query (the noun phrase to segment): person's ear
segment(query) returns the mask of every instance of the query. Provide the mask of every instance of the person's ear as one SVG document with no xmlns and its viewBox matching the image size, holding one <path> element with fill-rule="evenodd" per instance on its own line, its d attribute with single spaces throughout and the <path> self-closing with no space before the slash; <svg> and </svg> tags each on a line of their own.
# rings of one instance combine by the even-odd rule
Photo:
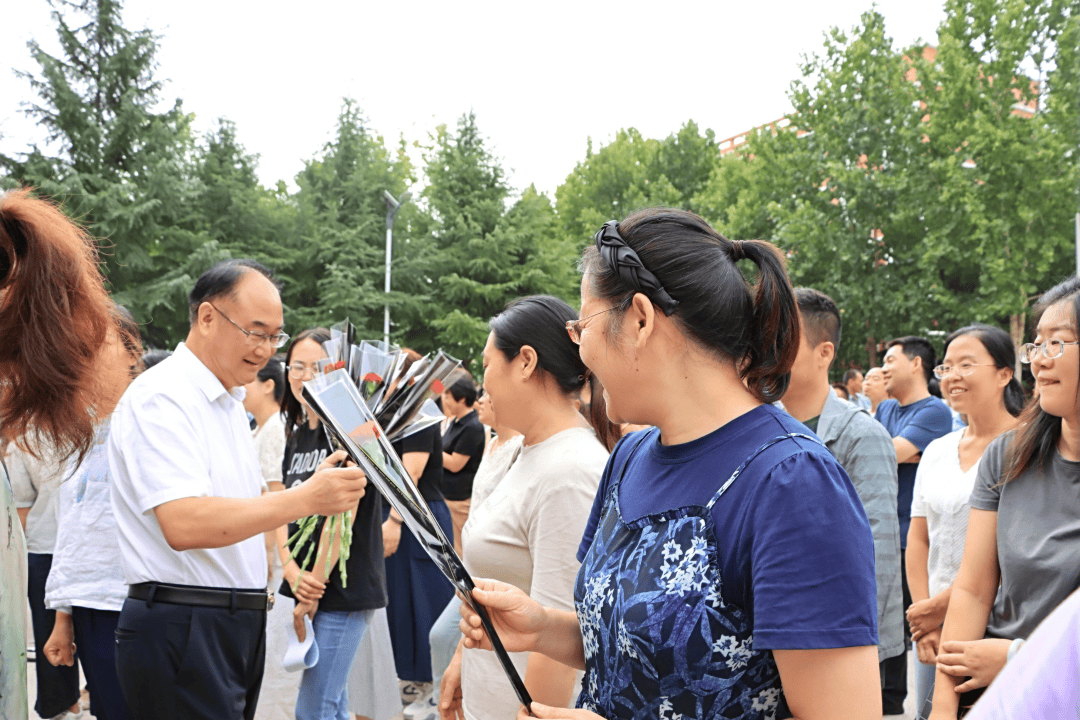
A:
<svg viewBox="0 0 1080 720">
<path fill-rule="evenodd" d="M 200 333 L 204 336 L 208 335 L 215 311 L 212 305 L 208 302 L 204 302 L 198 307 L 196 322 L 196 326 Z"/>
<path fill-rule="evenodd" d="M 538 356 L 534 348 L 528 345 L 523 345 L 519 351 L 517 358 L 514 358 L 517 362 L 521 380 L 526 382 L 532 377 L 538 366 Z"/>
<path fill-rule="evenodd" d="M 820 363 L 825 367 L 829 366 L 833 360 L 835 355 L 835 345 L 830 341 L 826 341 L 819 344 L 817 351 Z"/>
<path fill-rule="evenodd" d="M 1004 388 L 1010 383 L 1014 376 L 1014 372 L 1013 368 L 1009 368 L 997 368 L 997 375 L 998 381 L 997 383 L 999 388 Z"/>
<path fill-rule="evenodd" d="M 656 309 L 652 302 L 642 293 L 636 293 L 633 297 L 631 304 L 624 316 L 623 321 L 624 332 L 630 332 L 634 347 L 642 347 L 655 331 L 657 319 Z"/>
</svg>

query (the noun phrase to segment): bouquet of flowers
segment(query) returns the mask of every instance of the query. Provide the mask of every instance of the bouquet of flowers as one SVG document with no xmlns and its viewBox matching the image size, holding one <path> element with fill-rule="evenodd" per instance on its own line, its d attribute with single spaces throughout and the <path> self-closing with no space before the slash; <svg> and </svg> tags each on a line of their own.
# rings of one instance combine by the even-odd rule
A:
<svg viewBox="0 0 1080 720">
<path fill-rule="evenodd" d="M 321 417 L 332 448 L 342 449 L 345 445 L 322 409 L 318 395 L 329 388 L 331 399 L 338 399 L 339 410 L 349 407 L 340 403 L 342 393 L 357 401 L 365 412 L 358 418 L 355 412 L 340 418 L 350 425 L 345 431 L 362 453 L 362 458 L 352 458 L 372 478 L 376 473 L 400 488 L 412 501 L 425 504 L 390 443 L 441 422 L 444 417 L 433 398 L 443 392 L 447 379 L 461 367 L 459 361 L 440 351 L 409 364 L 406 353 L 399 348 L 379 341 L 355 341 L 355 327 L 347 320 L 331 328 L 331 339 L 322 345 L 328 357 L 318 363 L 319 374 L 304 385 L 304 395 L 309 407 Z M 346 566 L 351 545 L 352 522 L 351 511 L 328 518 L 327 536 L 332 544 L 337 534 L 341 536 L 338 565 L 343 587 L 347 582 Z M 320 516 L 311 516 L 299 520 L 297 531 L 287 540 L 291 557 L 295 559 L 320 525 Z M 316 543 L 309 544 L 301 566 L 301 576 L 310 566 Z M 331 569 L 331 553 L 326 551 L 325 575 L 329 576 Z"/>
</svg>

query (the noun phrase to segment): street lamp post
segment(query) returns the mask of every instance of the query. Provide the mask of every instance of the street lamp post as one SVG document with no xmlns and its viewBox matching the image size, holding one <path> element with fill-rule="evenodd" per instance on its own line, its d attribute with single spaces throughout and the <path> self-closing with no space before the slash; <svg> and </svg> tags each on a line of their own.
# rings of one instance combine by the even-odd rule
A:
<svg viewBox="0 0 1080 720">
<path fill-rule="evenodd" d="M 407 190 L 398 201 L 389 191 L 384 190 L 383 197 L 384 201 L 387 206 L 386 227 L 385 279 L 385 287 L 386 299 L 384 305 L 384 342 L 389 344 L 390 321 L 389 298 L 391 287 L 392 232 L 393 223 L 399 210 L 411 197 L 411 193 Z"/>
</svg>

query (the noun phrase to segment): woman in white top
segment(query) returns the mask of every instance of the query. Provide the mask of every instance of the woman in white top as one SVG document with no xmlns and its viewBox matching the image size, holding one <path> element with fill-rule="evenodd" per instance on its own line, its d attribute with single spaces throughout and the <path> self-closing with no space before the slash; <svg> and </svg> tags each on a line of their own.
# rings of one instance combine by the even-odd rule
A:
<svg viewBox="0 0 1080 720">
<path fill-rule="evenodd" d="M 109 470 L 106 449 L 109 423 L 107 418 L 98 428 L 97 441 L 79 466 L 60 486 L 57 504 L 58 521 L 53 560 L 46 584 L 45 605 L 55 612 L 55 623 L 37 663 L 72 667 L 77 656 L 86 678 L 90 696 L 90 713 L 100 720 L 126 720 L 131 717 L 117 678 L 115 662 L 115 630 L 128 589 L 122 573 L 117 526 L 111 503 Z M 138 326 L 128 311 L 118 306 L 114 312 L 120 331 L 111 328 L 101 362 L 129 370 L 129 379 L 139 372 L 141 351 Z M 118 402 L 124 388 L 118 387 L 112 403 Z"/>
<path fill-rule="evenodd" d="M 245 386 L 244 409 L 254 417 L 256 426 L 252 432 L 263 481 L 271 492 L 284 490 L 282 463 L 286 446 L 285 427 L 281 412 L 281 403 L 285 388 L 285 369 L 282 361 L 273 356 L 257 374 L 257 378 Z M 276 549 L 276 532 L 268 532 L 264 534 L 268 563 L 268 587 L 275 587 L 274 576 L 282 567 Z"/>
<path fill-rule="evenodd" d="M 609 452 L 576 408 L 574 396 L 587 381 L 587 371 L 564 326 L 578 316 L 565 302 L 549 296 L 531 296 L 515 301 L 490 322 L 491 331 L 484 352 L 484 386 L 500 422 L 524 435 L 519 458 L 479 507 L 474 507 L 463 530 L 463 561 L 473 577 L 492 578 L 513 584 L 543 604 L 573 610 L 574 582 L 579 568 L 576 553 Z M 468 720 L 512 720 L 520 705 L 494 654 L 460 647 L 443 677 L 439 707 L 444 719 L 462 712 Z M 513 658 L 532 697 L 547 705 L 569 707 L 577 675 L 574 669 L 539 654 L 518 653 Z"/>
<path fill-rule="evenodd" d="M 983 452 L 992 440 L 1013 426 L 1023 404 L 1023 393 L 1013 373 L 1015 353 L 1010 336 L 998 328 L 984 325 L 972 325 L 953 332 L 946 340 L 943 364 L 933 370 L 951 407 L 968 418 L 968 426 L 935 440 L 925 450 L 916 475 L 906 557 L 906 571 L 913 602 L 907 616 L 920 665 L 917 677 L 917 710 L 921 710 L 933 691 L 934 674 L 941 633 L 953 583 L 962 561 L 970 507 L 969 500 Z"/>
<path fill-rule="evenodd" d="M 482 388 L 474 406 L 481 424 L 492 430 L 495 435 L 486 442 L 483 456 L 473 481 L 471 506 L 478 509 L 497 486 L 518 456 L 522 445 L 522 434 L 500 423 L 495 415 L 489 395 Z M 405 710 L 406 718 L 425 718 L 437 712 L 441 677 L 453 659 L 461 636 L 459 627 L 461 599 L 455 594 L 429 631 L 433 685 L 431 690 L 409 705 Z"/>
<path fill-rule="evenodd" d="M 245 397 L 243 403 L 246 410 L 254 416 L 256 425 L 253 436 L 264 481 L 271 491 L 283 490 L 282 465 L 286 442 L 285 437 L 285 427 L 281 412 L 281 403 L 285 388 L 285 370 L 283 361 L 274 357 L 259 371 L 255 380 L 245 386 Z"/>
</svg>

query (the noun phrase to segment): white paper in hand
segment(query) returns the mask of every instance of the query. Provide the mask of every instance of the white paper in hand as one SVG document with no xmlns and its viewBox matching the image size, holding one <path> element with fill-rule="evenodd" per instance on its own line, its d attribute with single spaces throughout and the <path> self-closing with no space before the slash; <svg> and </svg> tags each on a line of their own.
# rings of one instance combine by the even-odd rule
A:
<svg viewBox="0 0 1080 720">
<path fill-rule="evenodd" d="M 310 668 L 317 664 L 319 657 L 319 650 L 315 638 L 311 617 L 304 615 L 305 639 L 301 643 L 295 633 L 288 633 L 289 643 L 283 661 L 284 666 L 287 671 L 294 672 Z"/>
</svg>

